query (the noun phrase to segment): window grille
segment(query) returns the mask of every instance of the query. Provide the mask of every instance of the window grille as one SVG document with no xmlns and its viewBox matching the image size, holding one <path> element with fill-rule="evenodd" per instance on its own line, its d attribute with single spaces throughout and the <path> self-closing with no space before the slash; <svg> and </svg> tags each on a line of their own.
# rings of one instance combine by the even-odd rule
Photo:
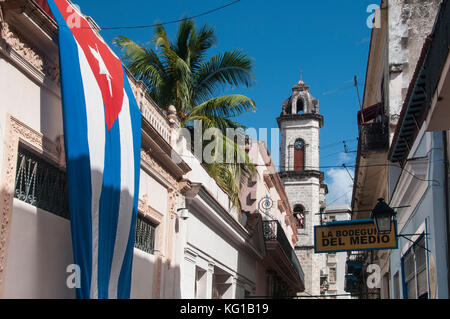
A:
<svg viewBox="0 0 450 319">
<path fill-rule="evenodd" d="M 33 206 L 66 219 L 70 220 L 69 206 L 68 187 L 66 180 L 66 173 L 62 170 L 50 164 L 44 159 L 22 147 L 19 145 L 16 173 L 14 197 Z M 135 247 L 150 254 L 154 254 L 156 226 L 143 217 L 138 215 L 136 227 Z"/>
<path fill-rule="evenodd" d="M 16 174 L 14 197 L 36 207 L 69 220 L 68 192 L 65 172 L 29 151 L 22 147 L 19 148 L 17 163 Z"/>
<path fill-rule="evenodd" d="M 155 246 L 155 242 L 156 226 L 149 221 L 141 215 L 139 214 L 137 219 L 136 228 L 135 247 L 141 250 L 150 254 L 154 254 Z"/>
</svg>

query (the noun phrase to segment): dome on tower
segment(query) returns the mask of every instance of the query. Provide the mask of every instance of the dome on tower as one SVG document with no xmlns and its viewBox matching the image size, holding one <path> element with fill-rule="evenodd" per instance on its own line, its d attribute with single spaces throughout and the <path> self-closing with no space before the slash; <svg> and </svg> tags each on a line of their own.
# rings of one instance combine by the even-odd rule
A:
<svg viewBox="0 0 450 319">
<path fill-rule="evenodd" d="M 318 100 L 313 97 L 310 93 L 310 88 L 304 81 L 300 80 L 299 82 L 295 84 L 292 88 L 292 94 L 290 98 L 283 102 L 282 107 L 282 115 L 309 114 L 318 114 Z"/>
</svg>

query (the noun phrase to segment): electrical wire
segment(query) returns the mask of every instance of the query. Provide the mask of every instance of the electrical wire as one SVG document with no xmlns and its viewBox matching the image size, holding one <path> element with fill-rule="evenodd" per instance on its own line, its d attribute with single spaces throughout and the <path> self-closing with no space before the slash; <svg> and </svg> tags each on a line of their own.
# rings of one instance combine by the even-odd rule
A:
<svg viewBox="0 0 450 319">
<path fill-rule="evenodd" d="M 341 164 L 341 165 L 318 166 L 304 166 L 304 169 L 309 170 L 319 170 L 337 168 L 341 168 L 345 165 L 345 168 L 359 168 L 382 167 L 393 167 L 398 168 L 410 175 L 414 178 L 420 181 L 427 182 L 434 182 L 438 184 L 435 186 L 440 186 L 439 182 L 435 180 L 428 180 L 420 178 L 418 176 L 404 168 L 393 164 L 383 164 L 361 165 L 349 165 Z M 198 158 L 194 156 L 184 155 L 179 155 L 180 157 L 189 158 L 193 158 L 198 160 Z M 266 167 L 269 165 L 263 164 L 252 164 L 256 167 Z M 272 165 L 277 168 L 281 168 L 283 166 L 279 165 Z M 444 160 L 437 160 L 439 161 L 434 161 L 437 162 L 441 162 Z"/>
<path fill-rule="evenodd" d="M 191 19 L 193 19 L 210 14 L 223 9 L 227 7 L 231 6 L 241 1 L 242 0 L 236 0 L 234 1 L 229 3 L 225 5 L 209 10 L 193 16 L 175 20 L 159 23 L 148 25 L 124 26 L 122 26 L 101 27 L 101 30 L 107 30 L 130 29 L 139 29 L 152 28 L 161 25 L 167 25 L 176 23 L 184 21 Z M 92 29 L 92 27 L 72 27 L 72 29 Z"/>
<path fill-rule="evenodd" d="M 327 201 L 327 205 L 330 205 L 336 202 L 342 198 L 346 196 L 353 191 L 351 190 L 348 191 L 341 196 L 330 202 L 328 203 Z"/>
<path fill-rule="evenodd" d="M 333 143 L 323 146 L 324 147 L 319 146 L 319 149 L 322 150 L 333 147 L 340 146 L 341 146 L 343 142 L 347 143 L 351 143 L 355 142 L 359 140 L 358 138 L 353 138 L 355 139 L 338 140 L 340 141 Z"/>
</svg>

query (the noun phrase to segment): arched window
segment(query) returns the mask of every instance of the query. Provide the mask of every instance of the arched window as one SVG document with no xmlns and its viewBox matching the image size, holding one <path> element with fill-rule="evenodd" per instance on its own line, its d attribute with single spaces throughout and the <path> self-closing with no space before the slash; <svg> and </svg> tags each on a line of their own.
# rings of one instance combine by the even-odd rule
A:
<svg viewBox="0 0 450 319">
<path fill-rule="evenodd" d="M 297 114 L 301 114 L 305 112 L 304 108 L 304 104 L 303 99 L 299 98 L 297 101 L 296 108 L 297 110 Z"/>
<path fill-rule="evenodd" d="M 305 161 L 305 144 L 304 140 L 301 139 L 297 139 L 294 145 L 294 171 L 304 171 Z"/>
<path fill-rule="evenodd" d="M 296 205 L 294 208 L 294 216 L 296 220 L 298 230 L 299 229 L 305 229 L 306 227 L 305 210 L 303 206 L 301 205 Z"/>
</svg>

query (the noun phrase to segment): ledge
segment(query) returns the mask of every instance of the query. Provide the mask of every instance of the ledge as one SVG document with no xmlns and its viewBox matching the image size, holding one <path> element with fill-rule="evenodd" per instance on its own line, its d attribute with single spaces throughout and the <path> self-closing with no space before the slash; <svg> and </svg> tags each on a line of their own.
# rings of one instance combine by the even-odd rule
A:
<svg viewBox="0 0 450 319">
<path fill-rule="evenodd" d="M 278 118 L 277 119 L 278 125 L 281 126 L 281 123 L 285 121 L 300 120 L 315 120 L 319 122 L 320 128 L 322 128 L 324 124 L 324 119 L 323 115 L 319 114 L 311 113 L 307 113 L 303 114 L 293 114 L 283 115 L 283 114 Z"/>
<path fill-rule="evenodd" d="M 324 173 L 320 171 L 312 170 L 309 170 L 305 171 L 290 171 L 280 172 L 279 174 L 282 179 L 287 178 L 293 178 L 297 179 L 304 178 L 309 178 L 314 177 L 319 179 L 321 183 L 321 185 L 325 185 L 323 184 L 324 178 Z"/>
</svg>

